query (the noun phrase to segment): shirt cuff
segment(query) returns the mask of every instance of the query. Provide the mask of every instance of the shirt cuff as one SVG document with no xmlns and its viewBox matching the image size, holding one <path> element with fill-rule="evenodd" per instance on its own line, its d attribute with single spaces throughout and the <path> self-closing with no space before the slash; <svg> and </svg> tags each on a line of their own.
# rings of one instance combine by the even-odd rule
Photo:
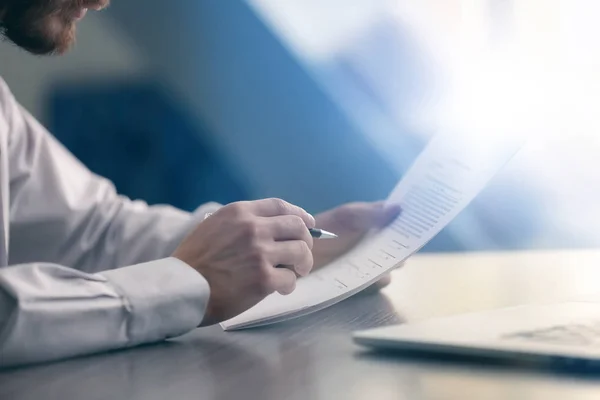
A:
<svg viewBox="0 0 600 400">
<path fill-rule="evenodd" d="M 203 276 L 181 260 L 171 257 L 163 259 L 113 270 L 101 273 L 115 288 L 122 297 L 124 309 L 127 314 L 127 335 L 131 345 L 156 341 L 181 335 L 199 326 L 203 318 L 210 295 L 209 284 Z"/>
</svg>

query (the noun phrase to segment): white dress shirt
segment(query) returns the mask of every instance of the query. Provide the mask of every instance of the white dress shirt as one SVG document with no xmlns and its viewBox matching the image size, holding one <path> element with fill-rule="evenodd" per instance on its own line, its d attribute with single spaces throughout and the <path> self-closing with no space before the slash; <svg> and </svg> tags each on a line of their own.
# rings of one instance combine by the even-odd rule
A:
<svg viewBox="0 0 600 400">
<path fill-rule="evenodd" d="M 0 367 L 52 360 L 157 341 L 185 333 L 197 327 L 202 321 L 209 295 L 209 284 L 200 274 L 184 263 L 169 256 L 184 237 L 207 213 L 215 211 L 220 206 L 213 203 L 200 207 L 194 215 L 166 206 L 150 206 L 118 195 L 110 182 L 90 172 L 17 103 L 4 82 L 0 79 Z"/>
</svg>

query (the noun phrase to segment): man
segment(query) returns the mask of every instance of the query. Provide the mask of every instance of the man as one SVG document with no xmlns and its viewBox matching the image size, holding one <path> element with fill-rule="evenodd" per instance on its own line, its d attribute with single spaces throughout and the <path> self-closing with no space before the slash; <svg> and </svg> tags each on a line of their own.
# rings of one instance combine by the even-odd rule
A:
<svg viewBox="0 0 600 400">
<path fill-rule="evenodd" d="M 243 312 L 271 293 L 289 294 L 295 289 L 296 279 L 329 262 L 351 248 L 369 228 L 390 222 L 400 210 L 380 204 L 350 204 L 314 217 L 300 208 L 276 199 L 234 203 L 224 207 L 213 204 L 202 205 L 193 215 L 165 206 L 152 207 L 118 196 L 110 182 L 91 173 L 70 154 L 26 111 L 19 106 L 4 83 L 0 83 L 0 367 L 62 358 L 156 341 L 182 334 L 199 326 L 217 323 Z M 74 41 L 76 23 L 91 9 L 100 10 L 108 5 L 108 0 L 0 0 L 0 23 L 4 37 L 34 54 L 64 54 Z M 337 232 L 341 239 L 314 243 L 307 229 L 315 226 Z M 214 214 L 204 221 L 207 212 Z"/>
</svg>

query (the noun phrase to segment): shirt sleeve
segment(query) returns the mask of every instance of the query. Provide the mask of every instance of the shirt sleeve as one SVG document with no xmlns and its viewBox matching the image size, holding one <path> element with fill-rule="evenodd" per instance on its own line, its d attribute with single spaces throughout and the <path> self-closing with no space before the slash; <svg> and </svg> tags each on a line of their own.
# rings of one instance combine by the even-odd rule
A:
<svg viewBox="0 0 600 400">
<path fill-rule="evenodd" d="M 0 368 L 9 366 L 54 360 L 97 352 L 133 346 L 165 339 L 183 334 L 197 327 L 203 318 L 209 295 L 209 287 L 203 276 L 178 259 L 167 258 L 95 274 L 90 274 L 50 263 L 38 263 L 12 266 L 0 270 Z"/>
<path fill-rule="evenodd" d="M 0 267 L 0 367 L 52 360 L 157 341 L 187 332 L 201 324 L 210 294 L 208 283 L 201 275 L 183 262 L 169 257 L 180 242 L 208 212 L 212 212 L 220 206 L 212 203 L 201 207 L 193 214 L 165 206 L 151 207 L 144 203 L 119 196 L 110 182 L 90 172 L 26 111 L 17 104 L 4 83 L 0 79 L 0 101 L 2 130 L 7 136 L 2 138 L 1 173 L 8 178 L 10 198 L 9 221 L 9 267 Z"/>
<path fill-rule="evenodd" d="M 17 103 L 4 84 L 0 80 L 1 101 L 8 126 L 8 163 L 10 186 L 10 214 L 9 265 L 43 261 L 67 266 L 92 273 L 163 258 L 170 256 L 180 242 L 203 218 L 205 213 L 214 211 L 221 206 L 215 203 L 204 204 L 193 214 L 168 206 L 148 206 L 144 201 L 133 201 L 117 194 L 114 185 L 109 181 L 91 172 L 65 148 L 37 121 Z"/>
</svg>

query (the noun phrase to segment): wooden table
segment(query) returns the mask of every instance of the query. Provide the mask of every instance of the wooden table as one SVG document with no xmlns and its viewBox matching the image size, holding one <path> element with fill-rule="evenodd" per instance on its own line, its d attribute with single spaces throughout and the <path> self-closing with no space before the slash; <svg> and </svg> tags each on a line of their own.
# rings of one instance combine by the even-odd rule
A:
<svg viewBox="0 0 600 400">
<path fill-rule="evenodd" d="M 551 302 L 574 299 L 600 299 L 600 251 L 553 251 L 544 252 L 419 255 L 410 260 L 404 269 L 395 272 L 392 285 L 379 294 L 359 295 L 329 309 L 301 319 L 265 328 L 239 332 L 224 333 L 217 327 L 198 330 L 172 342 L 45 365 L 0 372 L 0 400 L 22 400 L 117 399 L 121 400 L 190 399 L 349 399 L 385 400 L 390 399 L 489 399 L 564 400 L 600 398 L 600 376 L 578 376 L 509 367 L 380 356 L 365 351 L 351 342 L 350 333 L 354 330 L 438 316 L 528 303 Z"/>
</svg>

